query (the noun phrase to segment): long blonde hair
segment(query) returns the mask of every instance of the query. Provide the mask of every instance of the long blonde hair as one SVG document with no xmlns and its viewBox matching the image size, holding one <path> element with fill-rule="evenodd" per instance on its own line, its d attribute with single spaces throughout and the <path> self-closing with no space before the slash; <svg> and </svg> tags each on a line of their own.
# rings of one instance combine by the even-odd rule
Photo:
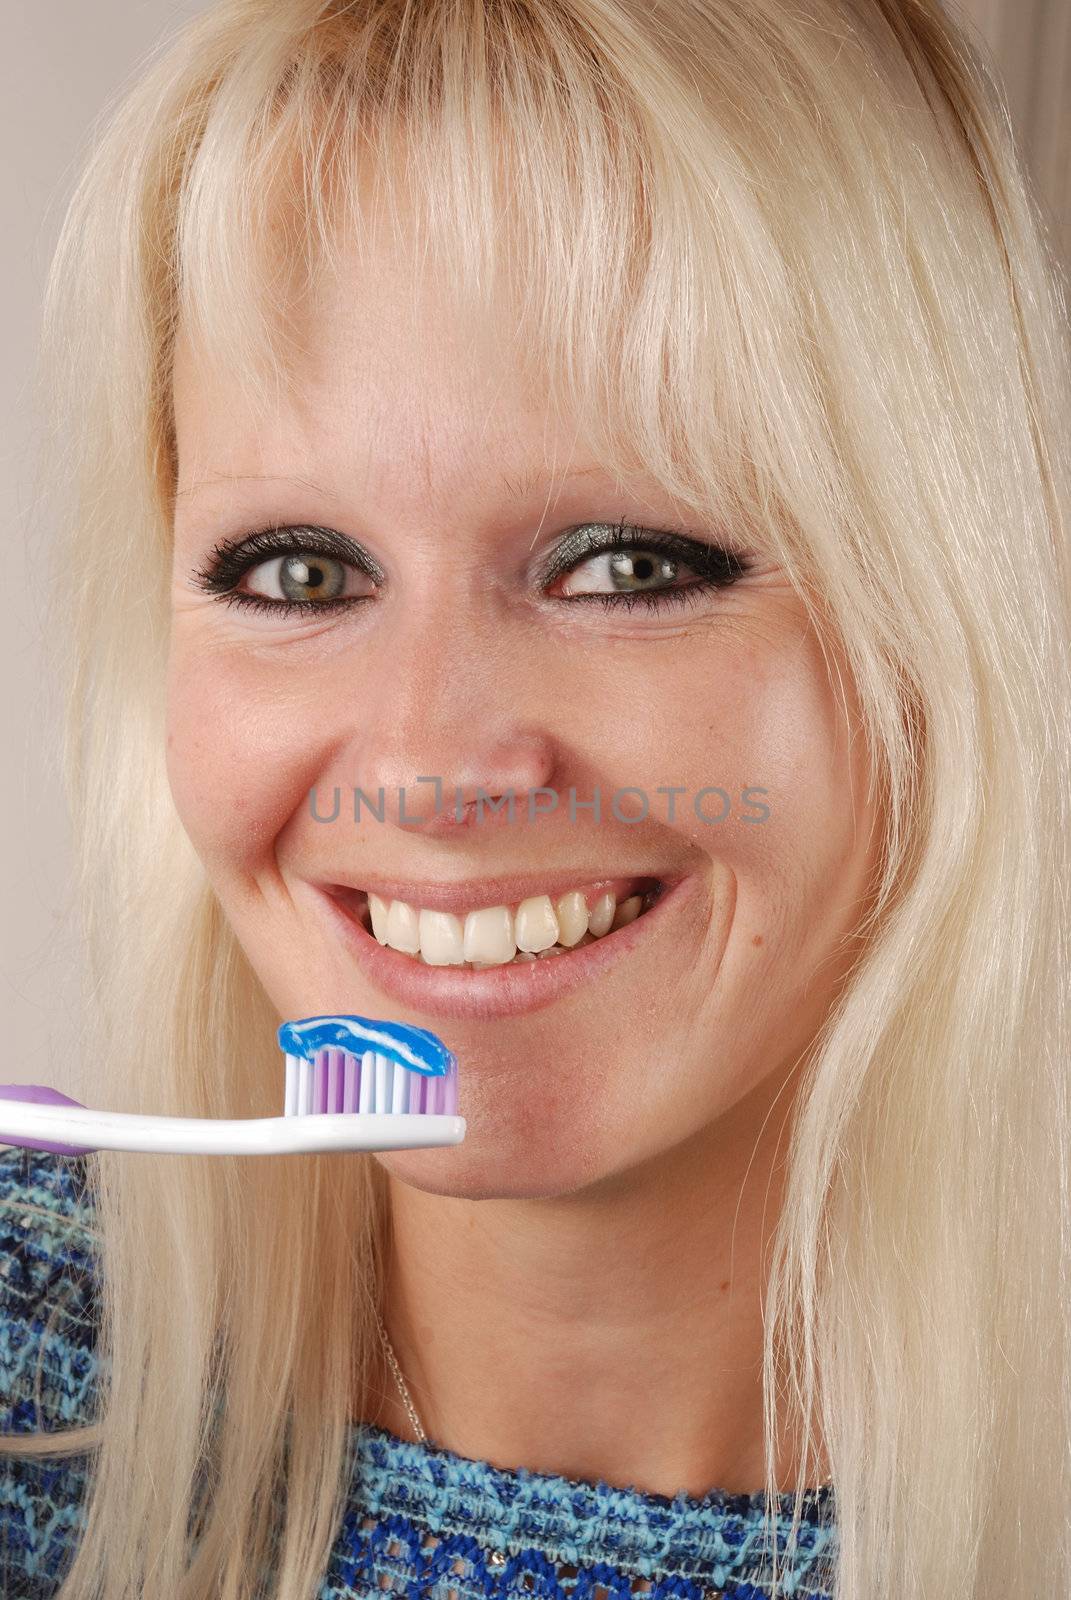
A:
<svg viewBox="0 0 1071 1600">
<path fill-rule="evenodd" d="M 1018 160 L 999 83 L 979 46 L 932 0 L 222 0 L 167 41 L 107 115 L 66 218 L 47 289 L 45 346 L 54 475 L 71 497 L 59 531 L 54 618 L 70 707 L 65 754 L 84 912 L 87 1082 L 97 1105 L 208 1116 L 277 1115 L 281 1103 L 274 1015 L 180 825 L 165 777 L 163 717 L 175 456 L 169 365 L 180 321 L 257 396 L 289 382 L 283 299 L 368 225 L 355 199 L 369 170 L 389 204 L 400 163 L 422 205 L 411 261 L 432 261 L 463 307 L 494 315 L 554 404 L 602 440 L 607 461 L 641 464 L 698 512 L 754 527 L 773 544 L 826 636 L 843 640 L 888 807 L 880 892 L 851 978 L 816 1042 L 800 1096 L 768 1291 L 764 1355 L 767 1492 L 773 1497 L 776 1410 L 788 1393 L 821 1428 L 835 1478 L 842 1600 L 986 1600 L 1071 1593 L 1070 1182 L 1071 816 L 1071 483 L 1067 439 L 1071 386 L 1066 292 Z M 91 1158 L 108 1382 L 95 1428 L 3 1443 L 6 1453 L 93 1450 L 88 1526 L 61 1599 L 312 1597 L 342 1517 L 355 1380 L 371 1370 L 387 1208 L 383 1172 L 371 1156 L 152 1160 L 105 1152 Z"/>
</svg>

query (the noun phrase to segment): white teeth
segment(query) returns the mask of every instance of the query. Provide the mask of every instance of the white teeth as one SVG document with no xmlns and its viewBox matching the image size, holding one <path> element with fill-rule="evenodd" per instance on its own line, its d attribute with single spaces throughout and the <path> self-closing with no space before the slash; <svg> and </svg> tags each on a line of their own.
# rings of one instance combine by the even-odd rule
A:
<svg viewBox="0 0 1071 1600">
<path fill-rule="evenodd" d="M 560 897 L 556 905 L 556 911 L 559 930 L 558 935 L 558 944 L 567 947 L 574 947 L 588 930 L 589 919 L 585 896 L 578 891 L 571 891 Z"/>
<path fill-rule="evenodd" d="M 549 898 L 546 894 L 527 898 L 520 903 L 515 920 L 515 934 L 517 946 L 522 951 L 536 953 L 547 949 L 557 942 L 559 933 L 557 917 Z"/>
<path fill-rule="evenodd" d="M 388 942 L 387 930 L 389 910 L 389 904 L 373 893 L 369 893 L 368 900 L 373 933 L 379 943 L 384 944 Z"/>
<path fill-rule="evenodd" d="M 514 909 L 507 906 L 486 907 L 461 915 L 418 907 L 399 900 L 389 901 L 369 891 L 367 899 L 371 931 L 379 943 L 413 956 L 428 965 L 467 965 L 474 969 L 559 956 L 589 943 L 635 920 L 653 900 L 652 894 L 632 894 L 618 905 L 612 892 L 601 892 L 589 910 L 585 893 L 575 889 L 553 899 L 546 894 L 527 897 Z"/>
<path fill-rule="evenodd" d="M 416 954 L 420 951 L 419 918 L 417 910 L 403 901 L 395 900 L 391 902 L 387 920 L 386 941 L 392 948 L 410 954 Z"/>
<path fill-rule="evenodd" d="M 591 910 L 589 918 L 588 930 L 596 937 L 600 937 L 610 931 L 616 907 L 616 901 L 613 894 L 607 892 L 599 896 Z"/>
<path fill-rule="evenodd" d="M 512 960 L 517 948 L 512 915 L 508 907 L 499 906 L 476 910 L 467 914 L 464 925 L 463 952 L 465 961 L 484 964 L 499 964 Z"/>
<path fill-rule="evenodd" d="M 419 913 L 419 936 L 420 952 L 426 964 L 443 965 L 461 965 L 465 959 L 463 947 L 463 928 L 460 919 L 454 914 L 422 908 Z"/>
<path fill-rule="evenodd" d="M 611 924 L 611 932 L 630 923 L 640 915 L 643 903 L 643 896 L 635 895 L 624 900 L 616 907 Z"/>
</svg>

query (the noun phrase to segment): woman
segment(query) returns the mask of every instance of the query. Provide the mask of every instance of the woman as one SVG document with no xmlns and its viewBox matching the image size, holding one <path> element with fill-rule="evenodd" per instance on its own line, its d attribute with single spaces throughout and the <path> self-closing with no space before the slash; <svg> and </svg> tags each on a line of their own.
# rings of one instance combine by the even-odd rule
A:
<svg viewBox="0 0 1071 1600">
<path fill-rule="evenodd" d="M 1068 1592 L 1068 1116 L 1070 583 L 1066 308 L 985 61 L 936 4 L 913 0 L 465 0 L 465 4 L 224 0 L 179 34 L 115 111 L 71 207 L 49 285 L 49 343 L 75 499 L 56 576 L 57 634 L 69 647 L 69 765 L 87 904 L 95 1105 L 222 1118 L 279 1111 L 278 1020 L 340 1009 L 433 1027 L 459 1055 L 466 1140 L 452 1149 L 263 1160 L 85 1158 L 99 1251 L 101 1408 L 93 1427 L 43 1441 L 90 1459 L 85 1478 L 50 1479 L 48 1504 L 91 1490 L 62 1573 L 16 1540 L 40 1593 L 189 1596 L 576 1593 L 977 1597 Z M 48 1206 L 78 1188 L 19 1155 L 9 1191 Z"/>
</svg>

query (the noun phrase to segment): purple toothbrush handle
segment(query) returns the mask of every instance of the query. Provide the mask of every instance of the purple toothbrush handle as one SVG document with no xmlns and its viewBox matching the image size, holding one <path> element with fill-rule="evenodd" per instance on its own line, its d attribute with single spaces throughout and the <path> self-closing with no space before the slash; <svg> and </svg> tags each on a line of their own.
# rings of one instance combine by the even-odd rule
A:
<svg viewBox="0 0 1071 1600">
<path fill-rule="evenodd" d="M 47 1105 L 63 1105 L 76 1106 L 86 1109 L 80 1102 L 48 1086 L 32 1084 L 9 1084 L 0 1086 L 0 1100 L 17 1100 Z M 17 1137 L 3 1131 L 3 1115 L 0 1107 L 0 1143 L 65 1155 L 79 1155 L 93 1153 L 93 1148 Z"/>
</svg>

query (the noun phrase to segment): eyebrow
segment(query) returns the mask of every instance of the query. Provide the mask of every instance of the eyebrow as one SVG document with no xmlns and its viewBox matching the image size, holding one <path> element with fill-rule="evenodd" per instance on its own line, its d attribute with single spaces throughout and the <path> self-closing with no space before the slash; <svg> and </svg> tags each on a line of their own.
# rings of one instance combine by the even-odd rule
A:
<svg viewBox="0 0 1071 1600">
<path fill-rule="evenodd" d="M 202 488 L 227 483 L 254 481 L 290 483 L 298 487 L 309 489 L 333 501 L 338 499 L 337 495 L 309 479 L 290 475 L 250 474 L 234 475 L 216 474 L 209 477 L 200 479 L 173 493 L 171 497 L 172 505 L 193 495 Z M 525 499 L 544 478 L 546 469 L 534 467 L 515 485 L 504 475 L 500 478 L 508 497 L 513 501 Z M 570 470 L 563 481 L 571 478 L 598 475 L 603 469 L 595 464 Z"/>
<path fill-rule="evenodd" d="M 250 481 L 287 482 L 299 487 L 310 489 L 332 500 L 338 499 L 332 492 L 308 479 L 288 475 L 254 474 L 231 475 L 225 474 L 216 474 L 209 477 L 197 480 L 184 488 L 173 492 L 171 499 L 173 506 L 178 500 L 188 498 L 202 488 L 219 484 Z"/>
<path fill-rule="evenodd" d="M 546 479 L 546 468 L 533 467 L 515 487 L 506 476 L 502 475 L 501 482 L 511 500 L 522 500 Z M 563 476 L 562 483 L 571 478 L 598 475 L 603 470 L 598 464 L 572 469 Z"/>
</svg>

